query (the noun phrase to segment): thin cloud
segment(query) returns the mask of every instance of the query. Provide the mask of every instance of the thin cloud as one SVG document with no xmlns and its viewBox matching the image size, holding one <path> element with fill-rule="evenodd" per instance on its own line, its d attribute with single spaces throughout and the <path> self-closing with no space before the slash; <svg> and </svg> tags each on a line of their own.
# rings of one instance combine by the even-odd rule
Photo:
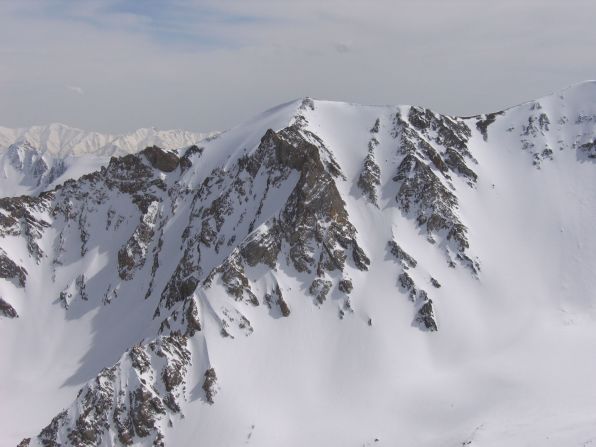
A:
<svg viewBox="0 0 596 447">
<path fill-rule="evenodd" d="M 352 47 L 350 44 L 341 42 L 340 43 L 336 43 L 334 46 L 335 50 L 339 53 L 348 53 L 352 51 Z"/>
<path fill-rule="evenodd" d="M 78 86 L 66 85 L 67 89 L 71 91 L 80 95 L 82 95 L 84 94 L 84 90 L 80 87 Z"/>
</svg>

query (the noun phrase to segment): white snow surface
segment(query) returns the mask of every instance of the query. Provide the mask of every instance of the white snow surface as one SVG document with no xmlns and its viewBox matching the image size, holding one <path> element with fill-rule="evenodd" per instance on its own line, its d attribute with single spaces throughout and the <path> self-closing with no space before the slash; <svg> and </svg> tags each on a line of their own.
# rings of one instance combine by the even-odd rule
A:
<svg viewBox="0 0 596 447">
<path fill-rule="evenodd" d="M 187 171 L 162 178 L 197 189 L 217 166 L 227 170 L 243 156 L 254 152 L 268 129 L 279 131 L 304 116 L 307 130 L 319 136 L 346 176 L 335 180 L 360 243 L 371 262 L 368 272 L 348 266 L 342 274 L 355 284 L 349 299 L 353 311 L 338 319 L 345 298 L 335 290 L 322 305 L 315 303 L 304 284 L 304 276 L 281 262 L 274 271 L 260 264 L 249 271 L 255 292 L 265 290 L 276 280 L 292 312 L 286 319 L 270 313 L 264 305 L 256 306 L 234 301 L 217 281 L 211 288 L 197 288 L 202 330 L 190 339 L 193 362 L 181 414 L 162 426 L 167 446 L 274 446 L 565 447 L 596 445 L 596 254 L 596 162 L 579 149 L 596 138 L 596 82 L 587 82 L 502 112 L 488 128 L 486 141 L 476 125 L 478 117 L 464 119 L 472 133 L 467 147 L 476 162 L 467 163 L 479 177 L 473 186 L 454 174 L 450 183 L 459 201 L 458 214 L 467 229 L 471 255 L 479 260 L 481 270 L 476 276 L 459 264 L 451 268 L 437 245 L 429 243 L 417 225 L 396 206 L 397 185 L 392 180 L 402 159 L 393 130 L 395 114 L 407 115 L 410 106 L 370 106 L 314 100 L 312 110 L 299 100 L 278 107 L 202 143 L 205 152 Z M 108 206 L 124 218 L 119 228 L 104 232 L 106 205 L 86 214 L 92 228 L 103 228 L 91 234 L 86 255 L 78 253 L 79 240 L 66 240 L 66 256 L 56 268 L 51 255 L 59 230 L 53 224 L 40 241 L 48 256 L 38 263 L 28 254 L 23 238 L 8 236 L 0 239 L 0 247 L 29 272 L 26 288 L 0 278 L 0 295 L 15 308 L 20 318 L 0 318 L 0 445 L 14 446 L 25 437 L 35 437 L 52 418 L 75 401 L 79 389 L 105 368 L 114 365 L 129 347 L 156 338 L 160 322 L 152 318 L 161 292 L 180 259 L 181 234 L 190 218 L 188 208 L 158 210 L 167 215 L 154 294 L 145 300 L 150 259 L 131 281 L 120 280 L 115 272 L 117 252 L 138 225 L 139 215 L 120 195 L 113 195 Z M 161 145 L 151 131 L 115 138 L 92 133 L 73 135 L 76 131 L 53 126 L 15 131 L 0 128 L 0 147 L 22 138 L 44 153 L 65 155 L 129 153 L 150 144 Z M 419 263 L 407 273 L 433 298 L 439 331 L 424 332 L 413 326 L 414 305 L 398 287 L 399 264 L 387 252 L 387 242 L 394 239 Z M 378 118 L 380 123 L 375 157 L 381 169 L 378 208 L 369 203 L 356 186 L 371 136 L 370 129 Z M 225 305 L 249 319 L 254 332 L 222 338 L 219 314 Z M 58 295 L 83 272 L 88 281 L 88 301 L 75 300 L 67 310 L 57 302 Z M 203 373 L 209 365 L 216 369 L 218 389 L 213 406 L 200 397 Z M 264 207 L 264 219 L 279 212 L 297 179 L 292 176 Z M 188 146 L 200 138 L 197 134 L 172 135 L 169 148 Z M 3 160 L 3 192 L 20 180 Z M 526 129 L 543 112 L 549 117 L 549 129 Z M 108 282 L 119 297 L 104 305 L 102 301 Z M 76 168 L 81 173 L 98 169 L 78 156 Z M 220 263 L 227 252 L 204 255 L 212 267 Z M 151 445 L 148 439 L 136 437 L 133 445 Z M 104 438 L 101 446 L 118 445 L 114 438 Z M 553 154 L 533 163 L 547 147 Z M 431 276 L 441 283 L 440 289 L 430 285 Z M 237 210 L 259 206 L 234 204 Z"/>
</svg>

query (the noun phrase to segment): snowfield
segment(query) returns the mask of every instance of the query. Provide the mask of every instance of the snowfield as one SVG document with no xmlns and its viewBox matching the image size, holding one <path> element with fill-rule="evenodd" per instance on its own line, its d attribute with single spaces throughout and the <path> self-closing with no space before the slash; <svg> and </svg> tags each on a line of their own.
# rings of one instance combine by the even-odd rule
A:
<svg viewBox="0 0 596 447">
<path fill-rule="evenodd" d="M 0 445 L 188 446 L 411 446 L 424 447 L 569 446 L 586 447 L 596 444 L 596 234 L 596 82 L 587 82 L 498 113 L 458 119 L 411 106 L 366 106 L 306 98 L 284 104 L 210 139 L 176 137 L 166 151 L 148 150 L 111 160 L 96 146 L 50 146 L 27 159 L 28 146 L 40 149 L 38 139 L 11 150 L 32 167 L 40 153 L 78 155 L 67 183 L 57 181 L 25 190 L 33 197 L 17 197 L 19 177 L 5 160 L 0 215 Z M 117 147 L 135 153 L 147 139 Z"/>
</svg>

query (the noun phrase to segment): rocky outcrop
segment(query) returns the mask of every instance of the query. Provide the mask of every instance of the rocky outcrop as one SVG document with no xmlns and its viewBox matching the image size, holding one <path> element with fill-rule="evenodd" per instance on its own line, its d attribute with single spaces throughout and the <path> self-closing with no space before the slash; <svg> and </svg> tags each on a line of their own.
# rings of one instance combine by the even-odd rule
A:
<svg viewBox="0 0 596 447">
<path fill-rule="evenodd" d="M 278 134 L 268 133 L 274 144 L 279 162 L 284 166 L 298 171 L 300 175 L 297 183 L 280 215 L 280 224 L 282 233 L 290 247 L 289 256 L 297 272 L 311 272 L 316 269 L 319 274 L 326 270 L 343 269 L 347 258 L 347 249 L 352 249 L 352 258 L 358 269 L 366 270 L 370 262 L 356 241 L 356 230 L 349 220 L 344 201 L 338 191 L 333 178 L 333 173 L 329 172 L 323 162 L 319 148 L 307 142 L 296 129 L 288 128 Z M 319 259 L 314 256 L 318 251 Z"/>
<path fill-rule="evenodd" d="M 172 152 L 167 152 L 156 146 L 151 146 L 146 148 L 141 152 L 153 167 L 161 171 L 166 172 L 172 172 L 178 167 L 180 160 L 176 154 Z"/>
<path fill-rule="evenodd" d="M 456 250 L 462 252 L 469 247 L 466 235 L 467 229 L 460 220 L 456 213 L 458 202 L 456 197 L 439 179 L 426 164 L 413 155 L 407 155 L 400 164 L 397 175 L 392 179 L 399 184 L 399 190 L 396 199 L 401 209 L 408 215 L 413 217 L 418 225 L 426 229 L 428 240 L 434 243 L 436 237 L 443 235 L 447 241 L 452 242 Z"/>
<path fill-rule="evenodd" d="M 5 251 L 0 248 L 0 278 L 10 280 L 14 282 L 18 287 L 25 287 L 27 272 L 23 267 L 19 266 L 12 260 L 8 257 Z"/>
<path fill-rule="evenodd" d="M 593 140 L 586 143 L 579 145 L 579 151 L 590 159 L 596 159 L 596 140 Z"/>
<path fill-rule="evenodd" d="M 345 294 L 349 294 L 352 292 L 353 288 L 353 284 L 351 280 L 347 279 L 343 279 L 339 281 L 338 285 L 338 289 Z"/>
<path fill-rule="evenodd" d="M 133 445 L 142 442 L 163 445 L 162 425 L 175 419 L 174 416 L 181 413 L 181 405 L 187 398 L 187 375 L 191 360 L 187 339 L 182 336 L 161 337 L 146 345 L 139 345 L 132 348 L 112 367 L 104 369 L 97 377 L 86 384 L 79 392 L 75 403 L 55 417 L 40 433 L 36 439 L 43 445 L 52 446 Z"/>
<path fill-rule="evenodd" d="M 69 309 L 71 305 L 75 300 L 79 299 L 84 301 L 88 301 L 88 297 L 86 288 L 85 275 L 81 273 L 79 276 L 62 290 L 59 295 L 58 300 L 62 305 L 65 309 Z"/>
<path fill-rule="evenodd" d="M 415 318 L 415 322 L 421 329 L 429 331 L 434 332 L 438 330 L 437 322 L 435 316 L 434 308 L 432 300 L 427 297 L 425 293 L 420 299 L 420 303 Z"/>
<path fill-rule="evenodd" d="M 20 196 L 21 197 L 0 198 L 0 237 L 19 236 L 25 240 L 29 255 L 39 264 L 42 258 L 45 254 L 39 245 L 39 241 L 45 231 L 50 225 L 46 217 L 49 210 L 49 202 L 53 197 L 53 192 L 43 193 L 38 197 Z"/>
<path fill-rule="evenodd" d="M 248 228 L 249 233 L 239 245 L 239 249 L 232 251 L 221 264 L 209 273 L 203 284 L 208 288 L 218 277 L 228 294 L 236 300 L 258 305 L 258 300 L 253 290 L 250 277 L 246 272 L 247 268 L 262 264 L 275 270 L 279 264 L 282 246 L 288 247 L 285 256 L 298 275 L 324 276 L 325 272 L 342 271 L 349 265 L 360 270 L 367 270 L 370 261 L 356 240 L 356 229 L 349 220 L 344 202 L 336 186 L 334 177 L 341 171 L 332 159 L 327 159 L 325 149 L 318 146 L 318 139 L 311 143 L 312 136 L 304 136 L 299 127 L 295 126 L 276 132 L 269 130 L 261 140 L 260 146 L 249 156 L 242 157 L 239 162 L 241 170 L 249 174 L 241 184 L 231 183 L 227 189 L 220 189 L 218 197 L 220 205 L 208 207 L 208 215 L 203 211 L 202 216 L 212 216 L 206 232 L 205 219 L 201 227 L 200 239 L 204 245 L 215 250 L 214 242 L 221 239 L 220 233 L 231 203 L 245 201 L 245 196 L 254 188 L 253 180 L 261 175 L 265 177 L 265 196 L 275 188 L 281 188 L 292 175 L 297 178 L 285 203 L 278 214 L 258 225 L 263 200 L 259 206 Z M 289 315 L 290 309 L 281 296 L 281 292 L 278 287 L 265 293 L 265 302 L 271 309 L 274 305 L 280 309 L 282 316 Z M 322 304 L 329 290 L 325 287 L 311 286 L 312 292 Z M 241 214 L 237 226 L 241 225 L 247 209 Z"/>
<path fill-rule="evenodd" d="M 476 128 L 479 130 L 483 137 L 484 141 L 488 141 L 488 127 L 496 121 L 497 116 L 505 114 L 502 111 L 500 112 L 491 113 L 475 117 L 477 119 L 476 124 Z"/>
<path fill-rule="evenodd" d="M 323 304 L 326 299 L 329 292 L 333 284 L 331 281 L 322 279 L 317 277 L 311 284 L 309 288 L 309 293 L 315 297 L 319 304 Z"/>
<path fill-rule="evenodd" d="M 182 172 L 188 170 L 192 165 L 191 158 L 200 158 L 203 152 L 204 148 L 196 145 L 191 145 L 184 153 L 179 162 Z"/>
<path fill-rule="evenodd" d="M 204 391 L 207 402 L 214 405 L 214 398 L 217 393 L 217 376 L 215 372 L 214 368 L 210 368 L 205 371 L 204 375 L 204 379 L 202 387 Z"/>
<path fill-rule="evenodd" d="M 388 247 L 391 253 L 396 259 L 400 261 L 400 265 L 401 265 L 403 269 L 407 270 L 409 268 L 415 268 L 417 265 L 417 261 L 404 250 L 393 240 L 388 242 Z"/>
<path fill-rule="evenodd" d="M 414 301 L 417 293 L 417 288 L 416 290 L 415 284 L 413 280 L 408 273 L 402 272 L 398 277 L 398 281 L 400 286 L 405 293 L 407 293 L 411 300 Z"/>
<path fill-rule="evenodd" d="M 1 297 L 0 298 L 0 316 L 3 316 L 9 318 L 18 318 L 18 314 L 14 308 L 13 306 L 12 306 Z"/>
<path fill-rule="evenodd" d="M 379 141 L 376 136 L 380 129 L 380 121 L 378 118 L 372 127 L 371 132 L 373 135 L 368 144 L 368 153 L 364 161 L 360 175 L 358 179 L 357 185 L 372 204 L 378 206 L 377 188 L 380 184 L 380 178 L 381 170 L 375 159 L 375 148 L 379 145 Z"/>
<path fill-rule="evenodd" d="M 269 309 L 273 310 L 274 306 L 278 308 L 280 313 L 282 317 L 288 317 L 291 312 L 289 307 L 287 303 L 284 299 L 280 287 L 276 282 L 274 289 L 269 292 L 265 294 L 264 300 Z"/>
<path fill-rule="evenodd" d="M 120 278 L 124 280 L 129 280 L 133 278 L 135 272 L 144 266 L 148 252 L 148 247 L 154 237 L 156 224 L 159 214 L 159 204 L 156 200 L 147 205 L 147 210 L 142 216 L 138 225 L 124 247 L 118 251 L 118 270 Z"/>
</svg>

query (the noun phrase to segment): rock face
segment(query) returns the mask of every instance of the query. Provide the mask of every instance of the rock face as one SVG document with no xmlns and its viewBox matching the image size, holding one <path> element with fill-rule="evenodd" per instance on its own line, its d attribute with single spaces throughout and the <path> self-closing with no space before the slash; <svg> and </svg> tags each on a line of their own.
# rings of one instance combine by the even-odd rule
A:
<svg viewBox="0 0 596 447">
<path fill-rule="evenodd" d="M 89 347 L 112 339 L 116 352 L 106 349 L 104 368 L 80 367 L 88 373 L 70 406 L 47 417 L 48 425 L 21 445 L 169 445 L 168 436 L 180 424 L 187 410 L 202 404 L 210 412 L 228 398 L 224 391 L 232 375 L 215 360 L 227 359 L 223 349 L 260 339 L 263 328 L 301 328 L 306 315 L 334 319 L 330 327 L 366 326 L 366 331 L 383 331 L 383 319 L 371 314 L 381 308 L 375 300 L 402 300 L 408 334 L 414 337 L 439 337 L 448 326 L 445 309 L 452 304 L 447 298 L 457 292 L 450 271 L 469 289 L 482 286 L 479 254 L 469 206 L 491 190 L 490 170 L 478 162 L 503 132 L 520 145 L 514 153 L 538 175 L 565 150 L 582 162 L 593 159 L 595 137 L 587 131 L 595 120 L 589 114 L 562 120 L 530 105 L 516 128 L 501 129 L 509 111 L 463 119 L 447 116 L 419 107 L 364 109 L 349 105 L 331 121 L 322 109 L 339 107 L 307 98 L 291 106 L 289 115 L 276 119 L 279 110 L 269 111 L 261 121 L 222 134 L 219 138 L 173 152 L 152 145 L 139 153 L 112 158 L 102 168 L 37 195 L 0 198 L 0 317 L 0 325 L 13 326 L 51 310 L 52 316 L 64 314 L 65 328 L 82 316 L 92 319 L 93 329 Z M 548 151 L 563 130 L 577 133 L 574 144 Z M 28 161 L 37 174 L 59 176 L 59 168 Z M 42 311 L 30 312 L 32 305 L 46 306 Z M 114 334 L 125 334 L 124 348 Z M 339 127 L 334 120 L 353 120 Z M 17 157 L 12 162 L 22 164 L 27 158 Z"/>
<path fill-rule="evenodd" d="M 19 266 L 7 256 L 6 252 L 0 248 L 0 278 L 12 280 L 20 287 L 25 287 L 26 277 L 27 273 L 24 268 Z"/>
<path fill-rule="evenodd" d="M 415 268 L 417 265 L 417 261 L 404 250 L 393 240 L 388 243 L 390 251 L 393 256 L 400 261 L 402 268 L 406 269 L 411 268 Z"/>
<path fill-rule="evenodd" d="M 188 398 L 186 387 L 188 369 L 191 363 L 191 355 L 187 347 L 187 338 L 180 336 L 159 337 L 146 345 L 133 347 L 112 367 L 104 369 L 97 377 L 80 390 L 76 400 L 70 408 L 60 413 L 40 432 L 38 439 L 42 445 L 71 445 L 75 446 L 96 445 L 132 445 L 148 441 L 153 445 L 164 445 L 162 427 L 165 420 L 175 418 L 180 412 L 180 402 Z"/>
<path fill-rule="evenodd" d="M 15 309 L 8 303 L 3 299 L 0 296 L 0 316 L 3 316 L 9 318 L 16 318 L 19 316 L 18 315 Z"/>
<path fill-rule="evenodd" d="M 161 171 L 166 172 L 171 172 L 175 170 L 179 165 L 180 161 L 177 155 L 171 152 L 167 152 L 156 146 L 151 146 L 146 148 L 141 152 L 147 159 L 153 167 Z"/>
<path fill-rule="evenodd" d="M 205 371 L 204 377 L 203 388 L 205 393 L 205 397 L 209 404 L 214 404 L 214 397 L 216 393 L 216 388 L 217 377 L 214 368 L 210 368 Z"/>
<path fill-rule="evenodd" d="M 378 206 L 377 189 L 380 184 L 381 184 L 380 179 L 381 170 L 375 159 L 375 149 L 379 144 L 379 140 L 377 139 L 380 129 L 380 120 L 377 118 L 370 132 L 372 136 L 368 144 L 368 153 L 364 161 L 361 173 L 358 179 L 358 186 L 367 197 L 371 203 Z"/>
<path fill-rule="evenodd" d="M 417 312 L 415 319 L 415 322 L 419 324 L 423 328 L 429 331 L 433 332 L 438 330 L 438 329 L 434 313 L 433 302 L 429 299 L 424 299 L 420 307 Z"/>
</svg>

